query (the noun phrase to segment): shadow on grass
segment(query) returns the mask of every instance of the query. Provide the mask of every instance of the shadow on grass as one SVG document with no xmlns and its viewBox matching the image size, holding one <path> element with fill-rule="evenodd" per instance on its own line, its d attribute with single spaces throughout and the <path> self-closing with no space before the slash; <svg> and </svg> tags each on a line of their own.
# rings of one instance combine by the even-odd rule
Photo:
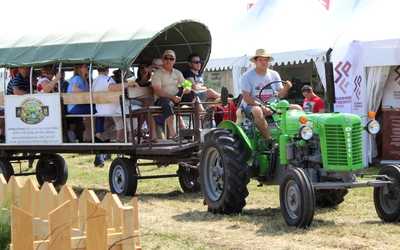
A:
<svg viewBox="0 0 400 250">
<path fill-rule="evenodd" d="M 243 209 L 242 213 L 238 214 L 224 215 L 211 213 L 205 210 L 203 211 L 193 211 L 171 217 L 176 221 L 188 223 L 199 222 L 208 222 L 213 223 L 221 221 L 226 221 L 228 225 L 225 229 L 230 230 L 242 230 L 242 227 L 249 228 L 248 224 L 256 225 L 258 229 L 254 232 L 258 235 L 267 236 L 278 236 L 288 234 L 300 234 L 309 232 L 310 230 L 314 230 L 321 226 L 336 227 L 336 226 L 332 221 L 316 220 L 313 222 L 309 228 L 304 229 L 288 226 L 283 219 L 280 208 L 267 208 L 263 209 Z"/>
<path fill-rule="evenodd" d="M 258 229 L 256 231 L 257 235 L 270 236 L 277 236 L 287 234 L 297 234 L 306 233 L 311 230 L 315 230 L 321 227 L 333 228 L 338 227 L 333 220 L 324 220 L 315 218 L 309 227 L 304 229 L 288 226 L 285 222 L 280 208 L 270 208 L 258 209 L 248 209 L 244 208 L 240 214 L 233 214 L 229 215 L 215 214 L 208 212 L 206 207 L 204 211 L 192 211 L 171 217 L 176 221 L 188 223 L 193 222 L 209 222 L 211 223 L 221 221 L 227 221 L 229 225 L 225 229 L 234 230 L 240 230 L 245 224 L 247 229 L 249 224 L 256 225 Z"/>
<path fill-rule="evenodd" d="M 138 197 L 141 202 L 148 202 L 148 201 L 153 199 L 164 200 L 169 200 L 169 201 L 173 200 L 177 201 L 194 202 L 203 197 L 201 195 L 200 193 L 185 193 L 181 191 L 177 190 L 167 193 L 147 193 L 137 194 Z"/>
</svg>

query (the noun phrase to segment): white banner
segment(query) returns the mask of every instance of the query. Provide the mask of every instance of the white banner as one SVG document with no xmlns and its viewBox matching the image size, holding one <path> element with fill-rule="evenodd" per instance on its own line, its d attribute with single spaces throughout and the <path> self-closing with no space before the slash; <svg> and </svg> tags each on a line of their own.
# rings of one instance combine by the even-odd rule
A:
<svg viewBox="0 0 400 250">
<path fill-rule="evenodd" d="M 362 115 L 366 113 L 366 107 L 365 103 L 366 89 L 365 69 L 361 61 L 363 54 L 361 47 L 358 43 L 351 43 L 347 48 L 346 54 L 341 58 L 337 58 L 337 61 L 334 61 L 334 78 L 336 99 L 335 110 L 344 113 L 354 113 L 352 114 Z"/>
<path fill-rule="evenodd" d="M 232 70 L 230 69 L 225 69 L 227 70 L 215 71 L 204 71 L 203 73 L 205 78 L 204 80 L 207 87 L 207 88 L 211 88 L 215 90 L 220 93 L 221 87 L 224 86 L 228 88 L 229 93 L 234 93 L 235 88 L 233 83 L 232 76 Z"/>
<path fill-rule="evenodd" d="M 6 139 L 7 144 L 28 144 L 32 145 L 49 144 L 62 144 L 62 134 L 60 100 L 59 94 L 45 93 L 47 94 L 17 95 L 5 95 Z"/>
<path fill-rule="evenodd" d="M 400 111 L 400 66 L 394 66 L 396 67 L 391 67 L 385 86 L 383 94 L 382 103 L 382 110 L 384 111 L 393 110 Z"/>
</svg>

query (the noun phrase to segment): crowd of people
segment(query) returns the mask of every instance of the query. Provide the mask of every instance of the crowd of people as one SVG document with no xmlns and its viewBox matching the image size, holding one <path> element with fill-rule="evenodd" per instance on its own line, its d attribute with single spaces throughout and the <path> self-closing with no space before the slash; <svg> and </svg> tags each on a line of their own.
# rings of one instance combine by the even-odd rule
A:
<svg viewBox="0 0 400 250">
<path fill-rule="evenodd" d="M 120 70 L 113 71 L 114 76 L 109 76 L 110 67 L 102 65 L 95 65 L 99 75 L 93 80 L 92 86 L 93 92 L 120 91 L 124 88 L 131 87 L 151 87 L 154 92 L 154 102 L 146 100 L 146 105 L 162 106 L 162 117 L 142 117 L 143 120 L 152 119 L 150 129 L 150 137 L 145 139 L 144 143 L 158 143 L 156 125 L 166 123 L 170 140 L 178 142 L 183 139 L 174 128 L 174 107 L 181 102 L 193 103 L 198 102 L 203 119 L 203 127 L 213 126 L 211 120 L 217 125 L 224 120 L 236 121 L 236 115 L 239 104 L 247 116 L 252 116 L 260 132 L 270 144 L 274 143 L 270 135 L 265 117 L 272 115 L 272 111 L 258 99 L 260 90 L 267 85 L 264 95 L 271 96 L 277 91 L 279 98 L 284 98 L 292 86 L 290 81 L 281 82 L 280 74 L 268 67 L 274 59 L 266 49 L 258 49 L 250 61 L 255 64 L 255 68 L 243 74 L 240 82 L 241 94 L 236 98 L 230 94 L 224 86 L 220 92 L 205 86 L 204 76 L 201 71 L 203 62 L 198 54 L 194 53 L 189 55 L 187 59 L 188 67 L 183 73 L 175 68 L 176 58 L 175 52 L 171 50 L 164 51 L 161 58 L 156 58 L 151 62 L 140 62 L 137 71 L 135 81 L 122 81 Z M 58 87 L 64 93 L 76 93 L 89 91 L 89 68 L 87 64 L 75 64 L 72 78 L 69 82 L 65 80 L 65 74 L 64 70 L 57 72 L 52 64 L 41 67 L 42 75 L 38 78 L 30 73 L 30 67 L 21 67 L 10 70 L 12 75 L 7 87 L 7 95 L 21 95 L 35 92 L 40 93 L 46 93 L 59 92 Z M 71 114 L 100 114 L 109 115 L 116 114 L 120 103 L 109 103 L 90 106 L 90 104 L 66 104 L 66 113 Z M 323 100 L 314 93 L 311 86 L 306 85 L 301 89 L 305 98 L 302 106 L 292 104 L 290 109 L 301 110 L 308 112 L 325 112 Z M 126 132 L 128 140 L 132 139 L 130 123 L 124 124 L 121 116 L 112 116 L 116 130 L 116 142 L 124 142 Z M 82 125 L 82 117 L 68 119 L 67 142 L 76 142 L 76 127 Z M 95 142 L 108 142 L 102 136 L 104 130 L 104 117 L 96 116 L 95 135 Z M 4 119 L 0 119 L 0 140 L 5 141 L 4 134 Z M 97 155 L 94 165 L 101 165 L 104 161 L 103 156 Z M 191 88 L 181 87 L 185 80 L 191 81 Z M 179 126 L 185 128 L 184 122 L 180 119 Z M 269 85 L 272 81 L 277 83 Z"/>
</svg>

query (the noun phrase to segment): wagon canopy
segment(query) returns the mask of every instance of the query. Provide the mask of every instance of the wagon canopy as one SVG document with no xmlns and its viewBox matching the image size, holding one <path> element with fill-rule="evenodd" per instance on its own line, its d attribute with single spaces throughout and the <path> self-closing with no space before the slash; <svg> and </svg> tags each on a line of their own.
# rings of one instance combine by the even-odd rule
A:
<svg viewBox="0 0 400 250">
<path fill-rule="evenodd" d="M 115 68 L 128 69 L 133 63 L 150 62 L 155 58 L 161 58 L 163 52 L 168 49 L 174 50 L 177 57 L 176 69 L 187 67 L 186 60 L 190 53 L 198 53 L 206 63 L 211 52 L 211 36 L 208 27 L 199 21 L 186 19 L 176 22 L 164 22 L 156 21 L 151 23 L 147 22 L 138 22 L 128 25 L 120 24 L 112 26 L 92 27 L 79 30 L 67 29 L 59 29 L 55 32 L 35 32 L 23 34 L 13 34 L 7 33 L 0 34 L 0 67 L 37 66 L 62 62 L 67 64 L 82 63 L 89 63 L 100 64 Z"/>
</svg>

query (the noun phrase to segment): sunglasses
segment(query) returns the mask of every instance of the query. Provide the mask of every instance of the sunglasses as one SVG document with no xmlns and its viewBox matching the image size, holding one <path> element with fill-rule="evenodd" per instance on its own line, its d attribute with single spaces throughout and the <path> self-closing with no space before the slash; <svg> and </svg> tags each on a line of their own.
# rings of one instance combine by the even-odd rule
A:
<svg viewBox="0 0 400 250">
<path fill-rule="evenodd" d="M 202 61 L 200 60 L 196 61 L 192 61 L 192 63 L 197 64 L 202 64 Z"/>
<path fill-rule="evenodd" d="M 310 93 L 310 90 L 312 89 L 308 88 L 302 88 L 301 90 L 302 92 L 306 92 Z"/>
<path fill-rule="evenodd" d="M 167 60 L 173 61 L 176 59 L 172 57 L 164 57 L 163 56 L 164 60 L 169 61 Z"/>
</svg>

